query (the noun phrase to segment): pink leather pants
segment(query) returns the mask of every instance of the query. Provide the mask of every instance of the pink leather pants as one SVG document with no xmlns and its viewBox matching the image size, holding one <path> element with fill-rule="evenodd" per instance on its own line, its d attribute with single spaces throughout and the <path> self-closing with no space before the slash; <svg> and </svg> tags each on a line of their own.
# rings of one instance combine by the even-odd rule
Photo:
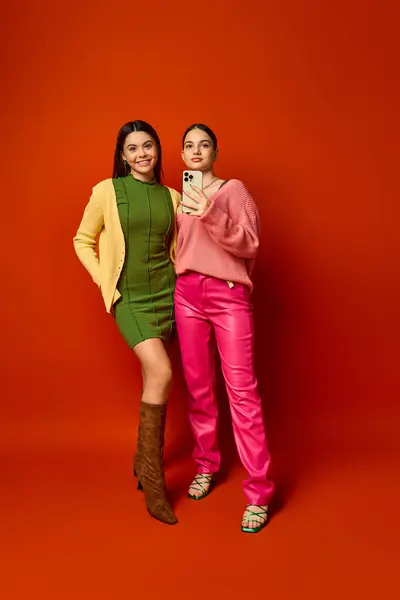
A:
<svg viewBox="0 0 400 600">
<path fill-rule="evenodd" d="M 195 441 L 194 457 L 199 473 L 213 473 L 218 471 L 220 466 L 220 456 L 217 437 L 218 410 L 215 398 L 214 383 L 215 364 L 214 337 L 220 354 L 222 370 L 229 399 L 235 439 L 241 461 L 248 473 L 248 478 L 242 483 L 248 504 L 267 505 L 273 493 L 274 486 L 267 478 L 270 459 L 263 421 L 261 402 L 254 367 L 253 355 L 254 339 L 252 308 L 247 287 L 237 283 L 231 289 L 227 282 L 196 273 L 178 276 L 175 294 L 175 312 L 185 378 L 189 394 L 189 418 Z"/>
</svg>

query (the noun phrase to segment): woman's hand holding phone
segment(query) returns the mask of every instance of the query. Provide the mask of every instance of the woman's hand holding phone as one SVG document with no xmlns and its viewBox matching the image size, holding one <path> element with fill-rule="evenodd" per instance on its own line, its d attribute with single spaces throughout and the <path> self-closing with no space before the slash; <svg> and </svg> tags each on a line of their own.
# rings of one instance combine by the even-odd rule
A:
<svg viewBox="0 0 400 600">
<path fill-rule="evenodd" d="M 191 211 L 186 214 L 200 217 L 207 211 L 210 205 L 210 201 L 204 192 L 199 188 L 197 186 L 191 185 L 192 192 L 189 192 L 186 188 L 183 192 L 181 204 L 185 207 Z"/>
</svg>

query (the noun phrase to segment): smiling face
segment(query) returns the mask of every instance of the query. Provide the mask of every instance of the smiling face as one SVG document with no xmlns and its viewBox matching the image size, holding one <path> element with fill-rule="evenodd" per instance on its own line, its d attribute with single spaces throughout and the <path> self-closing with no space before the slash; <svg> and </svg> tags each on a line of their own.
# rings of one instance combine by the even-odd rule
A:
<svg viewBox="0 0 400 600">
<path fill-rule="evenodd" d="M 214 148 L 213 141 L 206 132 L 200 129 L 192 129 L 186 136 L 184 142 L 182 153 L 182 158 L 188 169 L 194 170 L 198 170 L 205 172 L 212 170 L 212 166 L 216 159 L 218 151 Z"/>
<path fill-rule="evenodd" d="M 154 168 L 157 163 L 158 157 L 158 150 L 155 140 L 147 133 L 140 131 L 136 131 L 131 133 L 126 137 L 123 148 L 122 157 L 128 164 L 134 177 L 141 180 L 150 180 L 154 178 Z"/>
</svg>

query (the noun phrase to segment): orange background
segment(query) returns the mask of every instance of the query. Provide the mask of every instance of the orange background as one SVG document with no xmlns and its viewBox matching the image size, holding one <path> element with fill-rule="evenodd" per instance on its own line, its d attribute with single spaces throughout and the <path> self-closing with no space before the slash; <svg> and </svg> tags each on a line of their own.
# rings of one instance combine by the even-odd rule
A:
<svg viewBox="0 0 400 600">
<path fill-rule="evenodd" d="M 399 282 L 398 219 L 398 9 L 396 1 L 238 0 L 190 3 L 179 0 L 150 2 L 15 2 L 2 9 L 2 195 L 2 233 L 1 458 L 4 486 L 1 496 L 4 598 L 128 598 L 144 592 L 148 597 L 183 598 L 190 596 L 264 597 L 303 599 L 396 597 L 392 538 L 397 522 L 386 505 L 400 499 L 393 479 L 399 426 L 398 390 Z M 180 525 L 170 529 L 148 518 L 141 497 L 134 489 L 130 475 L 141 383 L 138 366 L 106 313 L 97 289 L 75 257 L 71 243 L 93 184 L 110 176 L 116 132 L 126 120 L 147 119 L 158 130 L 163 144 L 165 182 L 179 188 L 181 171 L 180 142 L 182 132 L 191 122 L 203 121 L 216 131 L 221 146 L 218 175 L 242 179 L 258 202 L 264 234 L 255 275 L 256 358 L 278 488 L 272 522 L 259 536 L 244 536 L 238 529 L 244 501 L 240 486 L 243 474 L 234 450 L 226 401 L 221 393 L 222 437 L 227 478 L 203 504 L 186 501 L 185 492 L 193 471 L 178 350 L 174 349 L 175 380 L 168 422 L 166 474 Z"/>
</svg>

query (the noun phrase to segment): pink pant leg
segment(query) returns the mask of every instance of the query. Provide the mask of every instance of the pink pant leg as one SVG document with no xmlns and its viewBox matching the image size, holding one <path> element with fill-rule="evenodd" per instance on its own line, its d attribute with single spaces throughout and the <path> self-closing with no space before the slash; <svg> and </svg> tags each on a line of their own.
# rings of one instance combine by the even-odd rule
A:
<svg viewBox="0 0 400 600">
<path fill-rule="evenodd" d="M 175 316 L 180 345 L 183 369 L 185 379 L 189 394 L 189 420 L 195 440 L 193 455 L 199 473 L 213 473 L 218 471 L 220 466 L 220 455 L 217 438 L 218 412 L 215 396 L 215 342 L 213 337 L 211 324 L 202 310 L 202 284 L 205 278 L 201 275 L 195 274 L 178 277 L 175 294 Z"/>
<path fill-rule="evenodd" d="M 221 359 L 221 364 L 230 404 L 235 440 L 241 461 L 248 473 L 248 479 L 244 481 L 243 486 L 248 504 L 265 505 L 270 501 L 274 488 L 273 483 L 267 479 L 270 459 L 263 420 L 262 408 L 254 366 L 254 335 L 252 309 L 247 288 L 236 284 L 231 290 L 225 281 L 209 280 L 207 310 L 212 322 Z"/>
</svg>

